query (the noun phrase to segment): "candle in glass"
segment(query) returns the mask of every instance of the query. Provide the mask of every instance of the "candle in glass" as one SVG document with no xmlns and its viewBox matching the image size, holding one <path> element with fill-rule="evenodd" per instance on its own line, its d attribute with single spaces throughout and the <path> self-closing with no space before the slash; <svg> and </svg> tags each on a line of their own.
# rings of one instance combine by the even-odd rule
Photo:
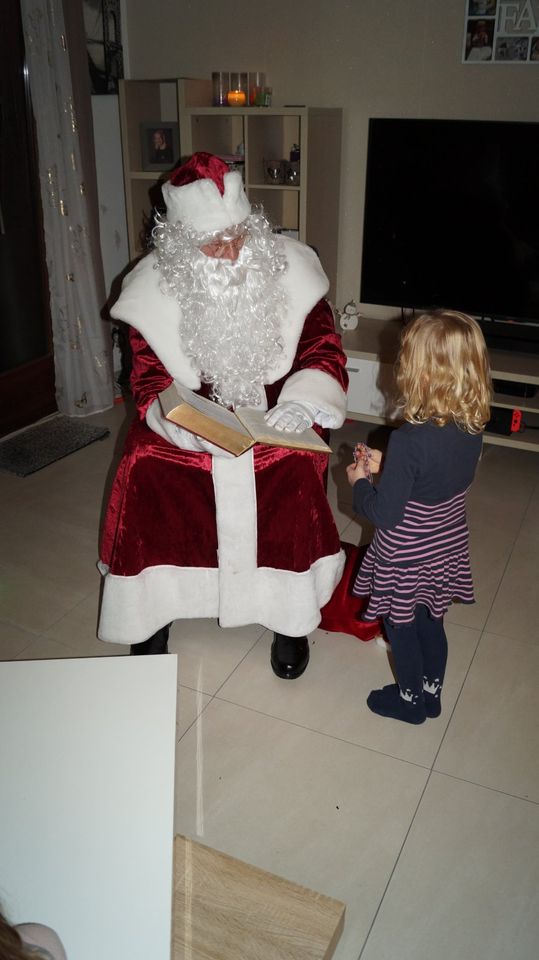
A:
<svg viewBox="0 0 539 960">
<path fill-rule="evenodd" d="M 246 95 L 244 91 L 240 90 L 230 90 L 227 95 L 227 102 L 229 106 L 241 106 L 245 105 L 246 101 Z"/>
<path fill-rule="evenodd" d="M 229 106 L 244 106 L 247 101 L 247 91 L 248 87 L 247 80 L 247 73 L 231 72 L 230 79 L 230 85 L 227 97 L 227 102 Z"/>
</svg>

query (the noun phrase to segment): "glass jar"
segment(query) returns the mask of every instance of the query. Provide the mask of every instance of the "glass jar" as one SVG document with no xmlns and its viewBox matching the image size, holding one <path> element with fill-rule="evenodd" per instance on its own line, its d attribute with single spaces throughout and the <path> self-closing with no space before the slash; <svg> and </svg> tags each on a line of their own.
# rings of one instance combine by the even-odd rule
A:
<svg viewBox="0 0 539 960">
<path fill-rule="evenodd" d="M 247 104 L 248 90 L 248 76 L 247 72 L 231 72 L 230 77 L 230 84 L 227 97 L 227 102 L 229 106 L 243 106 Z"/>
<path fill-rule="evenodd" d="M 260 98 L 264 89 L 265 83 L 265 72 L 256 71 L 254 72 L 249 72 L 248 77 L 248 88 L 249 94 L 248 101 L 250 106 L 258 106 L 262 104 L 258 101 Z"/>
<path fill-rule="evenodd" d="M 230 85 L 230 75 L 229 71 L 220 71 L 216 72 L 212 72 L 212 101 L 214 106 L 227 106 L 227 97 Z"/>
</svg>

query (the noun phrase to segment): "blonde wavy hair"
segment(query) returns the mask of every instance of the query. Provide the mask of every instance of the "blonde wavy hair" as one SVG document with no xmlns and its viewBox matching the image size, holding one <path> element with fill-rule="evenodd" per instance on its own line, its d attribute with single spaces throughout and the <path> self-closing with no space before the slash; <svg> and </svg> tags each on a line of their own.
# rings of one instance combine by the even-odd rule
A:
<svg viewBox="0 0 539 960">
<path fill-rule="evenodd" d="M 466 314 L 449 310 L 437 310 L 417 316 L 404 330 L 396 366 L 396 381 L 404 420 L 417 424 L 432 421 L 441 427 L 451 421 L 470 434 L 480 433 L 489 419 L 492 389 L 488 353 L 482 332 L 477 322 Z"/>
</svg>

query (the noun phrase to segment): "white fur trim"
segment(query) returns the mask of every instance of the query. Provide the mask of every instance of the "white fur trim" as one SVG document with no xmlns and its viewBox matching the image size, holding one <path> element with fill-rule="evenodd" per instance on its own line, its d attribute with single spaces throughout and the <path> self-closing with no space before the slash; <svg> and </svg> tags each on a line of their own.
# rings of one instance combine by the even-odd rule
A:
<svg viewBox="0 0 539 960">
<path fill-rule="evenodd" d="M 309 634 L 319 625 L 321 618 L 320 610 L 329 600 L 342 575 L 344 564 L 344 555 L 338 554 L 321 558 L 307 571 L 298 573 L 272 568 L 259 568 L 253 572 L 247 594 L 237 580 L 232 584 L 228 596 L 228 606 L 227 615 L 219 614 L 220 625 L 224 627 L 235 627 L 255 622 L 260 623 L 268 629 L 289 636 L 303 636 Z"/>
<path fill-rule="evenodd" d="M 328 292 L 329 282 L 317 256 L 312 249 L 304 244 L 289 238 L 283 238 L 285 252 L 288 268 L 280 281 L 286 293 L 287 311 L 282 332 L 284 348 L 279 360 L 268 378 L 267 383 L 274 383 L 288 373 L 293 362 L 306 317 L 318 302 Z"/>
<path fill-rule="evenodd" d="M 99 568 L 104 578 L 98 633 L 99 639 L 108 642 L 132 644 L 146 640 L 162 627 L 176 619 L 210 617 L 218 617 L 218 570 L 214 568 L 181 568 L 163 565 L 147 568 L 135 576 L 120 576 L 111 574 L 106 566 L 100 562 Z"/>
<path fill-rule="evenodd" d="M 141 260 L 130 274 L 124 279 L 121 295 L 110 311 L 113 318 L 127 322 L 139 331 L 174 379 L 193 390 L 200 389 L 200 381 L 182 347 L 179 336 L 180 306 L 174 298 L 163 293 L 160 287 L 162 276 L 158 268 L 155 253 L 151 253 Z M 286 293 L 287 311 L 282 332 L 284 348 L 276 366 L 267 379 L 267 383 L 273 383 L 287 374 L 293 362 L 305 319 L 308 314 L 328 290 L 328 281 L 317 257 L 311 249 L 303 244 L 288 238 L 282 238 L 289 267 L 281 280 Z"/>
<path fill-rule="evenodd" d="M 317 408 L 316 422 L 323 427 L 332 428 L 340 428 L 345 421 L 347 405 L 345 393 L 335 378 L 323 371 L 309 368 L 297 372 L 289 377 L 282 388 L 279 398 L 279 403 L 290 401 L 305 402 L 312 404 Z"/>
<path fill-rule="evenodd" d="M 200 380 L 193 368 L 190 360 L 185 354 L 180 343 L 179 330 L 180 307 L 174 298 L 164 294 L 160 288 L 163 277 L 158 269 L 155 253 L 152 252 L 141 260 L 131 272 L 124 278 L 121 295 L 110 311 L 112 317 L 126 322 L 139 331 L 173 378 L 190 389 L 197 390 L 202 386 Z"/>
<path fill-rule="evenodd" d="M 135 577 L 123 577 L 110 574 L 101 565 L 101 572 L 105 574 L 98 637 L 105 642 L 130 644 L 145 641 L 164 625 L 177 619 L 218 618 L 222 627 L 235 627 L 259 623 L 267 629 L 291 636 L 306 636 L 320 624 L 320 609 L 330 598 L 344 568 L 344 555 L 338 554 L 319 559 L 307 572 L 297 573 L 269 568 L 258 568 L 251 577 L 245 594 L 246 576 L 230 585 L 227 616 L 219 613 L 219 571 L 215 568 L 182 568 L 159 566 L 148 568 Z"/>
<path fill-rule="evenodd" d="M 246 602 L 249 606 L 253 599 L 247 595 L 252 591 L 252 573 L 256 570 L 257 550 L 257 513 L 256 492 L 252 448 L 233 461 L 214 458 L 212 468 L 216 509 L 216 519 L 218 538 L 220 606 L 219 617 L 224 626 L 231 625 L 238 612 L 234 601 L 239 596 L 243 596 L 242 607 Z M 260 622 L 258 613 L 251 622 Z"/>
<path fill-rule="evenodd" d="M 258 622 L 267 629 L 291 636 L 306 636 L 320 624 L 320 609 L 330 598 L 341 577 L 344 566 L 344 553 L 320 558 L 308 571 L 298 573 L 270 568 L 259 568 L 236 578 L 225 578 L 228 582 L 224 583 L 217 568 L 185 568 L 161 566 L 150 567 L 133 577 L 112 576 L 101 564 L 104 581 L 98 636 L 101 641 L 130 644 L 145 641 L 164 625 L 177 619 L 218 618 L 222 627 L 238 627 Z M 226 609 L 220 610 L 219 591 L 226 588 Z"/>
<path fill-rule="evenodd" d="M 168 182 L 162 185 L 162 193 L 167 209 L 167 220 L 172 223 L 180 222 L 200 233 L 208 233 L 226 229 L 245 220 L 251 212 L 251 207 L 244 190 L 241 174 L 235 170 L 225 174 L 223 179 L 224 195 L 221 194 L 216 184 L 211 179 L 203 179 L 181 186 L 174 186 Z"/>
<path fill-rule="evenodd" d="M 146 639 L 165 624 L 177 619 L 217 616 L 222 627 L 235 627 L 257 622 L 271 630 L 291 636 L 303 636 L 316 628 L 320 621 L 320 610 L 330 598 L 343 572 L 344 552 L 320 558 L 309 570 L 299 573 L 267 567 L 257 568 L 257 509 L 252 450 L 235 459 L 213 458 L 213 468 L 218 542 L 219 568 L 181 568 L 162 566 L 148 568 L 135 577 L 113 576 L 102 563 L 99 568 L 105 576 L 99 628 L 99 638 L 108 642 L 135 643 Z"/>
<path fill-rule="evenodd" d="M 251 451 L 233 461 L 213 459 L 213 470 L 219 549 L 219 620 L 222 627 L 240 626 L 250 623 L 259 623 L 272 630 L 291 636 L 302 636 L 315 629 L 320 621 L 320 610 L 330 598 L 341 576 L 344 565 L 344 552 L 321 558 L 307 571 L 300 573 L 265 567 L 257 568 L 257 508 L 252 455 Z"/>
</svg>

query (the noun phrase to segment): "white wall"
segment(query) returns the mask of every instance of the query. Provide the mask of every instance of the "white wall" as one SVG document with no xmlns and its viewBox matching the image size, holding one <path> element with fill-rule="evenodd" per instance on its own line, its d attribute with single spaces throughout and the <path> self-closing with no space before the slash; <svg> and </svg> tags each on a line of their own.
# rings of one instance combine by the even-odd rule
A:
<svg viewBox="0 0 539 960">
<path fill-rule="evenodd" d="M 289 102 L 323 106 L 342 106 L 344 113 L 339 271 L 337 305 L 359 296 L 363 207 L 368 117 L 381 116 L 536 120 L 539 97 L 539 65 L 461 64 L 466 0 L 270 0 L 237 0 L 231 5 L 219 0 L 152 0 L 150 18 L 146 0 L 126 0 L 126 16 L 122 30 L 129 35 L 130 77 L 210 76 L 213 69 L 264 69 L 278 105 Z"/>
</svg>

